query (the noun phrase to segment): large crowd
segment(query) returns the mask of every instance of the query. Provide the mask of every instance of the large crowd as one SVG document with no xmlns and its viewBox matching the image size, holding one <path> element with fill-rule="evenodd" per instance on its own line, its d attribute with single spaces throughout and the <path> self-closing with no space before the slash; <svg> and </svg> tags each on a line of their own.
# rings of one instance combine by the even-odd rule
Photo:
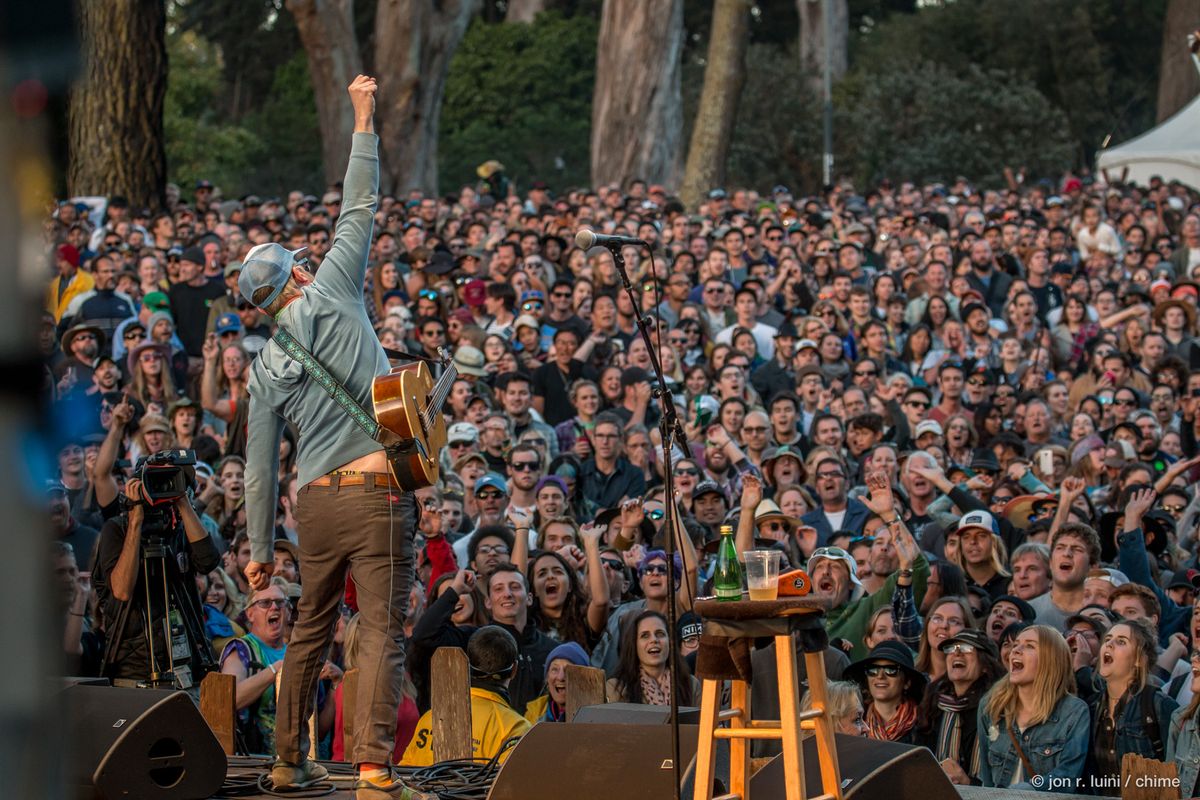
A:
<svg viewBox="0 0 1200 800">
<path fill-rule="evenodd" d="M 438 484 L 418 491 L 417 576 L 404 619 L 408 658 L 394 756 L 408 764 L 429 763 L 430 660 L 438 646 L 463 646 L 472 664 L 477 750 L 493 753 L 507 737 L 565 718 L 566 664 L 602 667 L 609 701 L 698 704 L 698 683 L 691 673 L 702 623 L 691 610 L 696 597 L 709 594 L 720 525 L 735 525 L 739 549 L 774 548 L 828 600 L 829 692 L 839 731 L 929 747 L 955 783 L 1118 792 L 1122 757 L 1129 752 L 1178 764 L 1184 797 L 1196 794 L 1200 757 L 1200 608 L 1196 608 L 1200 393 L 1200 194 L 1172 182 L 1133 187 L 1086 177 L 984 190 L 968 181 L 859 187 L 844 182 L 816 196 L 713 189 L 692 214 L 662 186 L 637 182 L 554 193 L 541 182 L 518 188 L 498 162 L 486 163 L 478 184 L 441 197 L 416 192 L 379 197 L 362 302 L 383 346 L 427 357 L 435 375 L 458 370 L 443 411 L 449 427 Z M 48 497 L 70 672 L 136 679 L 144 668 L 128 628 L 117 648 L 109 637 L 136 549 L 122 533 L 132 514 L 121 500 L 141 458 L 169 449 L 194 451 L 191 494 L 176 501 L 209 651 L 200 661 L 236 677 L 240 741 L 249 752 L 273 753 L 275 688 L 306 566 L 296 542 L 297 440 L 287 431 L 280 446 L 274 577 L 268 589 L 251 590 L 244 500 L 248 368 L 273 335 L 273 322 L 237 292 L 242 259 L 252 246 L 272 241 L 302 249 L 315 275 L 339 233 L 340 183 L 317 195 L 227 198 L 203 180 L 155 213 L 115 197 L 61 201 L 45 227 L 51 266 L 39 337 L 46 404 L 65 433 Z M 349 578 L 316 714 L 322 755 L 343 757 L 342 677 L 357 656 L 354 577 Z M 610 252 L 573 246 L 582 226 L 645 241 L 621 251 L 639 306 L 650 322 L 648 348 Z M 672 447 L 673 487 L 663 485 L 657 358 L 690 447 Z M 679 552 L 664 553 L 666 509 L 679 509 Z M 674 627 L 665 615 L 672 592 L 680 612 Z"/>
</svg>

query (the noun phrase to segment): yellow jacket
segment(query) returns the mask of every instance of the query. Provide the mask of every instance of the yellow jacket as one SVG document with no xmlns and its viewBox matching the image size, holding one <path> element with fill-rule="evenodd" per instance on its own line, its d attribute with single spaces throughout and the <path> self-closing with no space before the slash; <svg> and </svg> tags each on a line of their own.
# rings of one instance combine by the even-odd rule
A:
<svg viewBox="0 0 1200 800">
<path fill-rule="evenodd" d="M 499 694 L 482 688 L 471 687 L 471 697 L 473 753 L 474 758 L 491 759 L 498 753 L 502 744 L 514 736 L 522 736 L 532 727 L 530 723 L 507 704 Z M 435 763 L 432 742 L 432 711 L 426 711 L 419 720 L 414 734 L 400 762 L 401 766 L 429 766 Z M 510 749 L 500 761 L 506 760 Z"/>
<path fill-rule="evenodd" d="M 80 269 L 72 279 L 60 298 L 58 292 L 62 277 L 58 275 L 51 281 L 46 294 L 46 310 L 54 316 L 56 322 L 61 321 L 62 316 L 74 298 L 79 295 L 92 290 L 94 286 L 93 275 Z"/>
</svg>

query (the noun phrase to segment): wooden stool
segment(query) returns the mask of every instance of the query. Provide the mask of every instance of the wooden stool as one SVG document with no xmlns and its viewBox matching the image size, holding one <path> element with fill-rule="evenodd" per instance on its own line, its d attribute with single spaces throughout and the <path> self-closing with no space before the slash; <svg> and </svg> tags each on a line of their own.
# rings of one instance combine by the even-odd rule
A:
<svg viewBox="0 0 1200 800">
<path fill-rule="evenodd" d="M 750 770 L 750 739 L 781 739 L 787 800 L 807 800 L 800 730 L 815 731 L 823 792 L 812 800 L 842 800 L 841 782 L 832 721 L 827 711 L 823 616 L 829 606 L 823 601 L 806 597 L 764 601 L 697 601 L 695 610 L 705 621 L 696 673 L 703 682 L 695 773 L 694 800 L 749 800 Z M 743 675 L 748 668 L 748 650 L 740 674 L 729 672 L 728 667 L 736 663 L 736 656 L 722 664 L 719 651 L 724 646 L 732 653 L 736 648 L 728 644 L 766 636 L 774 636 L 781 720 L 755 720 L 751 715 L 749 686 Z M 714 753 L 717 739 L 729 739 L 731 760 L 729 794 L 713 799 Z M 811 640 L 804 650 L 812 708 L 801 713 L 793 631 Z M 724 678 L 732 681 L 730 710 L 719 711 L 721 689 Z M 728 728 L 719 727 L 724 720 L 730 723 Z"/>
</svg>

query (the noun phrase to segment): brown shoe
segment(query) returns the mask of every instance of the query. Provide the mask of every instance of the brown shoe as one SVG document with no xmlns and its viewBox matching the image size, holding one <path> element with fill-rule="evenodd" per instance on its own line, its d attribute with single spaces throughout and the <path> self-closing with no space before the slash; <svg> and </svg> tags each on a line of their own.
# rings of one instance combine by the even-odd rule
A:
<svg viewBox="0 0 1200 800">
<path fill-rule="evenodd" d="M 354 784 L 356 800 L 438 800 L 437 794 L 421 792 L 404 784 L 393 770 L 383 782 L 370 781 L 360 777 Z"/>
</svg>

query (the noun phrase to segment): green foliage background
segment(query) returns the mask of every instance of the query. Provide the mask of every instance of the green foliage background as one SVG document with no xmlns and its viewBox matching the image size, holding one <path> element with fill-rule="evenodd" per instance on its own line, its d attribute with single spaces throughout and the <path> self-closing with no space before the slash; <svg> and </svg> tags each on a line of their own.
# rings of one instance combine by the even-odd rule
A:
<svg viewBox="0 0 1200 800">
<path fill-rule="evenodd" d="M 851 0 L 850 72 L 835 86 L 835 170 L 858 180 L 949 178 L 949 172 L 992 183 L 1004 166 L 1026 166 L 1033 177 L 1054 177 L 1066 169 L 1087 166 L 1106 135 L 1119 142 L 1153 126 L 1165 0 L 926 0 Z M 221 185 L 226 196 L 323 189 L 318 133 L 306 61 L 290 16 L 280 0 L 173 0 L 168 44 L 171 61 L 166 118 L 169 176 L 188 192 L 196 177 L 206 177 Z M 503 24 L 503 2 L 488 0 L 452 61 L 441 115 L 439 169 L 443 192 L 475 181 L 474 167 L 491 157 L 501 160 L 521 187 L 537 177 L 560 189 L 588 182 L 591 103 L 600 0 L 548 0 L 549 10 L 530 25 Z M 729 160 L 729 183 L 768 190 L 778 182 L 802 192 L 818 188 L 821 156 L 821 105 L 798 66 L 796 0 L 756 0 L 746 74 Z M 712 0 L 685 0 L 684 104 L 685 142 L 701 88 Z M 359 0 L 360 40 L 369 42 L 372 2 Z"/>
</svg>

